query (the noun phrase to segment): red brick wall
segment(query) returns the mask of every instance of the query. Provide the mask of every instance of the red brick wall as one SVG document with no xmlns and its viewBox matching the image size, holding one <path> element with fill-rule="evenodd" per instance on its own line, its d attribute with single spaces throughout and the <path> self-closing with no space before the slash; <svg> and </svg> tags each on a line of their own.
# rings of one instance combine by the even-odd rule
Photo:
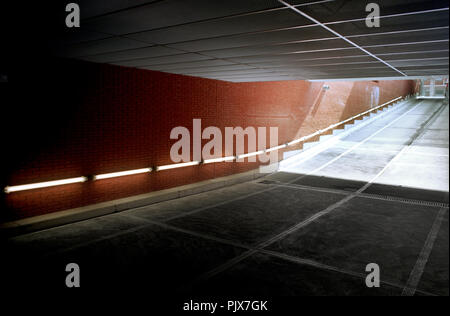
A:
<svg viewBox="0 0 450 316">
<path fill-rule="evenodd" d="M 171 164 L 170 149 L 174 141 L 170 141 L 170 131 L 177 126 L 192 128 L 192 119 L 201 118 L 203 128 L 210 126 L 224 127 L 279 126 L 279 143 L 283 143 L 359 113 L 370 108 L 370 95 L 374 87 L 380 87 L 380 103 L 411 93 L 415 87 L 413 81 L 376 82 L 332 82 L 328 91 L 322 92 L 323 83 L 295 81 L 257 83 L 233 83 L 120 67 L 78 62 L 58 61 L 41 66 L 42 79 L 28 70 L 23 70 L 10 80 L 10 105 L 13 110 L 8 116 L 8 129 L 22 130 L 18 136 L 10 132 L 7 168 L 1 176 L 5 185 L 17 185 L 127 170 L 159 165 Z M 257 163 L 223 163 L 174 170 L 64 186 L 3 194 L 4 207 L 1 216 L 3 221 L 43 214 L 159 190 L 250 170 L 257 167 Z"/>
</svg>

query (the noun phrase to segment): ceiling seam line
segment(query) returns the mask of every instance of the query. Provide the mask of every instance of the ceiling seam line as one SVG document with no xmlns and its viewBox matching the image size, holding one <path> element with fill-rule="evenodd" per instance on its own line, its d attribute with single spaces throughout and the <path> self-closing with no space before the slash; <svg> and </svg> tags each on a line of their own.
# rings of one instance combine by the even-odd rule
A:
<svg viewBox="0 0 450 316">
<path fill-rule="evenodd" d="M 313 27 L 317 27 L 317 24 L 310 24 L 306 25 L 302 25 L 258 31 L 240 33 L 236 34 L 215 36 L 211 37 L 177 42 L 163 43 L 167 45 L 188 43 L 196 41 L 216 39 L 227 37 L 231 38 L 234 37 L 239 37 L 248 35 L 252 35 L 268 33 L 273 32 L 294 30 L 297 29 Z M 138 41 L 138 40 L 128 36 L 136 34 L 160 30 L 158 28 L 141 31 L 123 34 L 120 35 L 107 33 L 102 31 L 97 31 L 86 27 L 87 30 L 95 33 L 108 35 L 109 37 L 102 39 L 97 39 L 85 41 L 78 42 L 74 44 L 82 44 L 99 41 L 111 38 L 117 37 L 121 37 L 129 39 Z M 436 12 L 447 11 L 449 10 L 448 6 L 447 8 L 443 8 L 437 9 L 409 12 L 398 14 L 392 15 L 380 16 L 380 19 L 387 18 L 402 16 L 424 14 Z M 330 22 L 323 23 L 324 25 L 328 25 L 348 23 L 362 21 L 366 18 L 360 18 L 356 19 L 345 20 Z M 183 25 L 174 25 L 161 28 L 164 29 Z M 192 22 L 185 25 L 191 24 L 202 23 L 200 22 Z"/>
<path fill-rule="evenodd" d="M 390 68 L 401 74 L 406 77 L 407 75 L 403 72 L 394 67 L 382 59 L 371 53 L 367 50 L 353 42 L 327 26 L 323 24 L 319 21 L 315 19 L 307 14 L 296 8 L 291 5 L 283 0 L 277 0 L 281 3 L 295 12 L 299 14 L 324 28 L 337 36 L 338 36 L 348 43 L 354 46 L 364 52 L 383 63 Z"/>
<path fill-rule="evenodd" d="M 182 53 L 178 54 L 170 55 L 154 57 L 153 58 L 157 58 L 174 56 L 186 54 L 193 54 L 205 57 L 209 60 L 219 60 L 229 62 L 235 65 L 239 65 L 248 66 L 246 67 L 262 70 L 267 70 L 269 69 L 263 67 L 253 66 L 247 63 L 238 62 L 229 60 L 230 59 L 224 58 L 216 57 L 201 53 L 202 52 L 194 52 L 188 51 L 178 48 L 172 48 L 165 45 L 159 44 L 150 43 L 145 41 L 140 40 L 142 43 L 155 46 L 159 46 L 163 47 L 180 51 Z M 152 58 L 140 58 L 138 58 L 140 59 L 135 59 L 129 61 L 139 60 L 150 59 Z M 145 66 L 129 66 L 132 67 L 147 67 Z M 122 38 L 127 38 L 122 36 L 117 36 L 117 37 Z M 274 70 L 269 72 L 276 74 Z M 147 66 L 150 67 L 151 65 Z"/>
<path fill-rule="evenodd" d="M 127 33 L 121 35 L 129 35 L 142 33 L 151 31 L 155 31 L 162 30 L 174 27 L 184 26 L 192 24 L 223 20 L 238 17 L 243 17 L 251 15 L 255 15 L 268 12 L 286 10 L 286 7 L 282 7 L 266 9 L 258 10 L 250 12 L 244 13 L 233 14 L 226 16 L 212 18 L 201 20 L 194 21 L 161 27 L 150 29 L 142 31 Z M 300 7 L 336 1 L 337 0 L 325 0 L 321 1 L 315 1 L 307 3 L 295 5 L 295 7 Z"/>
<path fill-rule="evenodd" d="M 322 50 L 318 50 L 298 52 L 293 52 L 273 54 L 254 55 L 246 56 L 236 56 L 231 58 L 239 58 L 257 56 L 278 56 L 298 54 L 302 54 L 306 53 L 327 51 L 334 50 L 343 50 L 356 49 L 353 47 L 349 47 L 345 48 L 339 48 Z M 220 58 L 201 54 L 197 53 L 202 56 L 207 57 L 209 61 L 214 60 L 220 60 L 228 62 L 234 65 L 246 65 L 244 66 L 255 67 L 250 64 L 246 64 L 231 60 L 230 57 L 226 58 Z M 374 47 L 389 46 L 409 45 L 420 44 L 425 44 L 437 42 L 446 42 L 449 40 L 441 40 L 437 41 L 428 41 L 409 43 L 392 44 L 384 45 L 380 45 L 364 46 L 372 48 Z M 119 62 L 125 62 L 139 60 L 157 58 L 175 56 L 186 54 L 195 54 L 197 52 L 181 51 L 180 49 L 180 54 L 162 56 L 146 58 L 142 58 L 129 60 L 124 60 Z M 379 54 L 384 56 L 386 55 L 413 54 L 417 52 L 402 52 L 400 53 Z M 150 67 L 154 65 L 142 65 L 140 66 L 130 66 L 133 67 Z M 431 52 L 441 52 L 442 50 L 428 51 Z M 338 57 L 340 58 L 355 57 L 353 56 L 345 56 L 343 57 Z M 362 57 L 368 55 L 357 55 L 357 57 Z M 164 65 L 166 64 L 157 64 L 154 66 Z M 144 43 L 151 45 L 151 44 L 141 41 Z M 166 63 L 170 65 L 174 63 Z M 178 62 L 181 63 L 186 63 L 184 62 Z M 164 46 L 165 45 L 159 45 Z"/>
<path fill-rule="evenodd" d="M 257 31 L 240 33 L 236 34 L 215 36 L 211 37 L 203 38 L 178 42 L 166 43 L 167 44 L 181 44 L 198 41 L 216 39 L 228 37 L 229 38 L 268 33 L 274 32 L 294 30 L 298 29 L 316 27 L 319 25 L 315 24 L 308 24 L 306 25 L 302 25 L 287 27 L 272 29 Z M 431 13 L 444 11 L 448 11 L 450 8 L 442 8 L 440 9 L 418 11 L 392 15 L 380 16 L 380 19 L 387 18 L 397 17 L 402 16 L 415 15 Z M 365 21 L 365 18 L 354 19 L 337 21 L 322 23 L 325 25 L 330 25 Z M 133 33 L 125 34 L 123 35 L 127 36 L 146 32 L 150 32 L 153 30 L 149 30 L 145 31 Z"/>
<path fill-rule="evenodd" d="M 193 41 L 202 40 L 216 39 L 224 37 L 238 37 L 248 35 L 259 34 L 263 34 L 263 33 L 297 29 L 318 26 L 315 24 L 309 24 L 307 25 L 301 25 L 274 29 L 258 31 L 241 33 L 229 35 L 224 35 L 200 39 L 177 42 L 173 43 L 185 43 Z M 424 14 L 438 12 L 447 11 L 450 9 L 447 7 L 445 8 L 433 9 L 420 11 L 408 12 L 396 14 L 381 16 L 380 15 L 380 19 L 404 16 Z M 151 29 L 135 32 L 121 34 L 120 36 L 127 36 L 156 31 L 182 26 L 199 23 L 208 22 L 208 20 L 203 21 L 198 21 L 186 23 L 184 24 L 172 25 L 164 27 Z M 330 25 L 348 23 L 361 21 L 365 21 L 365 18 L 358 18 L 356 19 L 351 19 L 347 20 L 335 21 L 323 23 L 325 25 Z M 211 19 L 211 21 L 222 19 L 220 17 L 215 19 Z M 294 7 L 299 7 L 299 5 L 295 5 Z M 172 43 L 165 43 L 168 44 L 174 44 Z M 119 36 L 118 34 L 113 36 Z"/>
<path fill-rule="evenodd" d="M 328 37 L 313 39 L 302 40 L 296 41 L 278 42 L 268 43 L 265 45 L 261 43 L 252 45 L 239 46 L 233 47 L 213 49 L 203 50 L 199 52 L 206 52 L 226 50 L 255 47 L 281 46 L 285 45 L 305 43 L 312 42 L 330 41 L 342 38 L 335 36 L 337 37 Z M 419 32 L 437 30 L 446 29 L 450 28 L 447 26 L 445 27 L 436 27 L 424 29 L 416 29 L 404 31 L 393 31 L 382 33 L 370 33 L 345 36 L 348 38 L 353 38 L 366 37 L 388 35 L 405 33 L 414 32 Z M 175 45 L 179 43 L 177 43 L 163 44 L 166 45 Z M 171 48 L 175 48 L 176 47 L 167 46 Z"/>
<path fill-rule="evenodd" d="M 323 38 L 311 39 L 296 41 L 279 42 L 267 43 L 267 45 L 259 44 L 224 48 L 204 50 L 198 52 L 205 52 L 225 50 L 244 48 L 256 47 L 279 46 L 294 44 L 307 43 L 314 42 L 327 41 L 332 40 L 339 39 L 339 37 L 329 37 L 327 38 Z M 91 54 L 87 55 L 83 55 L 73 56 L 76 58 L 80 58 L 100 56 L 109 54 L 125 52 L 130 51 L 150 48 L 163 47 L 175 50 L 178 50 L 178 48 L 167 45 L 175 45 L 173 44 L 148 44 L 147 42 L 137 41 L 150 45 L 145 47 L 132 48 L 115 51 L 104 53 Z M 417 29 L 402 31 L 393 31 L 381 33 L 371 33 L 367 34 L 351 35 L 345 37 L 349 38 L 355 38 L 364 37 L 379 36 L 404 33 L 417 32 L 448 29 L 449 25 L 444 27 L 435 27 L 423 29 Z M 173 55 L 162 55 L 155 57 L 171 56 Z M 117 60 L 120 61 L 126 61 L 124 60 Z M 398 44 L 403 44 L 401 43 L 395 43 Z"/>
<path fill-rule="evenodd" d="M 100 14 L 98 15 L 80 19 L 81 22 L 87 22 L 94 19 L 101 18 L 106 16 L 115 14 L 123 12 L 129 10 L 138 8 L 155 4 L 161 2 L 166 1 L 164 0 L 155 0 L 157 1 L 148 2 L 133 6 L 121 9 L 116 10 L 111 12 Z"/>
<path fill-rule="evenodd" d="M 312 53 L 334 51 L 355 50 L 358 48 L 352 47 L 348 47 L 344 48 L 338 48 L 317 50 L 307 51 L 297 51 L 284 53 L 268 54 L 237 56 L 220 58 L 207 55 L 199 55 L 210 58 L 207 60 L 221 60 L 229 62 L 233 64 L 250 65 L 250 64 L 239 63 L 233 59 L 239 58 L 260 57 L 281 57 L 287 55 L 298 55 Z M 135 59 L 129 60 L 119 61 L 122 62 L 130 62 L 139 60 L 175 56 L 186 54 L 197 54 L 194 52 L 190 52 L 188 53 L 182 53 L 174 55 L 162 56 L 156 57 Z M 384 56 L 404 54 L 410 54 L 421 53 L 422 51 L 409 51 L 405 52 L 381 54 L 380 55 Z M 404 43 L 399 44 L 380 45 L 368 46 L 364 46 L 370 48 L 385 47 L 407 45 Z M 333 58 L 340 58 L 363 57 L 369 55 L 353 55 L 347 56 L 332 57 Z M 430 42 L 419 42 L 413 43 L 410 45 L 418 44 L 422 44 L 435 43 L 435 40 Z M 137 66 L 130 66 L 133 67 L 150 67 L 154 65 L 148 63 L 147 65 Z M 443 50 L 435 50 L 431 51 L 427 51 L 430 53 L 435 52 L 443 52 Z M 315 58 L 318 59 L 327 59 L 331 57 L 326 57 L 327 58 Z M 166 64 L 155 64 L 155 66 L 164 65 Z M 174 63 L 167 63 L 168 66 Z M 184 62 L 178 62 L 181 63 L 186 63 Z"/>
</svg>

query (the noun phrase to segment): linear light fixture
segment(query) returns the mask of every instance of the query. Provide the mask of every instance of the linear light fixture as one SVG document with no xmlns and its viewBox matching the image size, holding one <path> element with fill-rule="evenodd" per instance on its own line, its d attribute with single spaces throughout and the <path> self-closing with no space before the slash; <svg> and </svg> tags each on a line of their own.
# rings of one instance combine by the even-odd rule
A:
<svg viewBox="0 0 450 316">
<path fill-rule="evenodd" d="M 182 163 L 169 165 L 161 166 L 156 167 L 156 171 L 160 171 L 173 169 L 186 167 L 199 165 L 200 163 L 199 161 L 196 161 L 192 162 Z"/>
<path fill-rule="evenodd" d="M 239 155 L 238 154 L 237 159 L 243 159 L 256 156 L 260 155 L 265 153 L 265 151 L 263 150 L 261 151 L 250 153 Z"/>
<path fill-rule="evenodd" d="M 140 174 L 145 173 L 150 173 L 152 170 L 152 168 L 142 168 L 144 169 L 139 169 L 127 171 L 111 173 L 106 174 L 96 175 L 94 176 L 94 180 L 99 180 L 112 178 L 124 176 Z"/>
<path fill-rule="evenodd" d="M 282 149 L 286 148 L 287 147 L 289 146 L 286 144 L 282 144 L 284 145 L 281 145 L 267 149 L 266 152 L 267 153 L 268 153 Z"/>
<path fill-rule="evenodd" d="M 7 193 L 22 191 L 35 189 L 42 188 L 57 186 L 61 185 L 79 183 L 85 182 L 89 179 L 86 177 L 76 177 L 78 178 L 73 178 L 61 180 L 51 181 L 24 185 L 10 186 L 5 187 L 4 191 Z"/>
<path fill-rule="evenodd" d="M 230 156 L 228 157 L 223 157 L 219 158 L 209 159 L 203 161 L 203 164 L 219 163 L 221 162 L 234 161 L 236 158 L 236 156 Z"/>
<path fill-rule="evenodd" d="M 288 143 L 287 146 L 292 146 L 302 142 L 304 139 L 304 137 L 302 137 L 302 138 L 294 140 Z"/>
<path fill-rule="evenodd" d="M 264 153 L 268 153 L 286 148 L 293 145 L 304 141 L 333 129 L 338 126 L 346 123 L 357 118 L 379 109 L 389 104 L 393 104 L 394 102 L 398 102 L 402 99 L 409 99 L 410 95 L 404 98 L 399 97 L 362 113 L 318 131 L 314 133 L 292 141 L 290 143 L 284 144 L 261 151 L 236 156 L 232 156 L 209 159 L 202 162 L 197 161 L 156 167 L 157 171 L 167 170 L 172 169 L 198 165 L 225 162 L 260 155 Z M 68 179 L 44 182 L 39 183 L 5 187 L 3 192 L 10 193 L 20 191 L 57 186 L 61 185 L 86 182 L 90 179 L 87 177 L 77 177 Z M 153 168 L 144 168 L 141 169 L 119 172 L 97 175 L 93 177 L 94 180 L 98 180 L 124 176 L 153 172 Z"/>
</svg>

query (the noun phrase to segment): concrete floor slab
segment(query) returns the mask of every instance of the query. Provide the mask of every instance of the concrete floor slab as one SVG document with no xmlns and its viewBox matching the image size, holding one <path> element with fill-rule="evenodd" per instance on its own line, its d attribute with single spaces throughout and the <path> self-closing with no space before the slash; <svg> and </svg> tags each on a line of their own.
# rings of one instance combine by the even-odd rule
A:
<svg viewBox="0 0 450 316">
<path fill-rule="evenodd" d="M 374 134 L 374 127 L 370 128 L 368 125 L 368 128 L 365 128 L 357 131 L 353 133 L 342 139 L 343 142 L 346 142 L 359 143 L 370 137 Z"/>
<path fill-rule="evenodd" d="M 421 279 L 421 281 L 418 286 L 418 289 L 428 292 L 444 296 L 449 296 L 449 215 L 448 211 L 442 224 L 437 238 Z"/>
<path fill-rule="evenodd" d="M 414 144 L 413 146 L 410 146 L 409 152 L 412 153 L 416 153 L 428 155 L 432 155 L 449 156 L 449 149 L 445 147 L 439 147 L 423 146 Z"/>
<path fill-rule="evenodd" d="M 439 148 L 444 149 L 443 152 L 447 152 L 448 153 L 449 144 L 447 140 L 431 139 L 420 139 L 422 140 L 417 140 L 414 144 L 415 146 L 419 146 L 427 148 Z"/>
<path fill-rule="evenodd" d="M 98 290 L 117 293 L 125 290 L 145 289 L 146 293 L 153 296 L 173 295 L 181 285 L 196 279 L 200 275 L 221 263 L 243 253 L 242 249 L 151 225 L 138 230 L 132 233 L 128 233 L 96 242 L 67 252 L 58 253 L 48 257 L 16 257 L 16 269 L 22 273 L 13 274 L 14 281 L 10 284 L 29 284 L 28 290 L 32 288 L 41 289 L 43 284 L 52 289 L 64 289 L 65 272 L 64 268 L 68 263 L 73 262 L 79 265 L 82 277 L 82 286 L 84 290 Z M 26 269 L 31 259 L 33 263 L 33 269 Z"/>
<path fill-rule="evenodd" d="M 414 188 L 426 190 L 449 191 L 449 176 L 448 171 L 445 170 L 445 166 L 442 166 L 442 169 L 438 168 L 430 168 L 426 169 L 422 166 L 415 164 L 392 163 L 389 167 L 375 182 L 376 183 L 386 185 L 401 186 L 409 188 Z"/>
<path fill-rule="evenodd" d="M 412 108 L 413 107 L 408 106 L 403 109 L 404 110 L 399 110 L 395 112 L 392 112 L 385 116 L 375 121 L 370 124 L 370 128 L 377 129 L 383 128 L 394 120 L 401 117 L 401 116 L 405 114 L 406 111 Z M 416 119 L 420 120 L 423 118 L 420 116 L 416 116 Z M 402 121 L 406 121 L 402 119 L 402 120 L 397 121 L 399 122 Z M 408 116 L 407 113 L 404 117 Z M 414 117 L 410 116 L 410 119 Z"/>
<path fill-rule="evenodd" d="M 363 192 L 365 193 L 378 195 L 392 197 L 431 202 L 448 203 L 449 201 L 449 193 L 445 191 L 437 191 L 420 189 L 416 188 L 406 187 L 397 185 L 391 186 L 384 184 L 377 183 L 373 183 Z"/>
<path fill-rule="evenodd" d="M 441 117 L 437 118 L 435 122 L 434 123 L 430 125 L 430 129 L 435 129 L 448 130 L 449 128 L 449 121 L 448 116 L 449 118 L 448 110 L 446 113 L 444 112 Z"/>
<path fill-rule="evenodd" d="M 438 107 L 442 105 L 442 101 L 435 100 L 431 101 L 428 100 L 424 101 L 420 101 L 420 106 L 409 113 L 412 115 L 429 115 L 433 113 Z"/>
<path fill-rule="evenodd" d="M 281 171 L 267 176 L 263 179 L 265 180 L 274 181 L 278 181 L 286 183 L 294 181 L 300 176 L 299 174 L 286 172 Z"/>
<path fill-rule="evenodd" d="M 427 130 L 420 139 L 419 141 L 422 141 L 421 144 L 426 143 L 427 141 L 433 144 L 439 143 L 440 144 L 446 144 L 448 147 L 449 141 L 449 135 L 448 130 Z"/>
<path fill-rule="evenodd" d="M 304 220 L 334 203 L 342 199 L 341 195 L 307 191 L 300 191 L 294 188 L 275 188 L 270 191 L 261 194 L 237 201 L 231 202 L 225 205 L 206 210 L 196 214 L 168 221 L 169 224 L 182 228 L 198 232 L 204 233 L 249 245 L 254 245 L 267 239 Z"/>
<path fill-rule="evenodd" d="M 400 152 L 404 146 L 405 145 L 399 144 L 375 144 L 372 142 L 359 143 L 357 142 L 344 142 L 337 144 L 341 147 L 349 149 L 356 145 L 358 145 L 358 149 L 367 151 L 372 152 L 372 151 L 377 152 L 377 151 L 382 152 L 389 152 L 393 153 Z"/>
<path fill-rule="evenodd" d="M 259 253 L 254 255 L 218 276 L 196 287 L 193 292 L 197 295 L 230 296 L 246 295 L 267 297 L 278 296 L 325 296 L 329 295 L 348 296 L 385 296 L 402 294 L 400 289 L 389 286 L 384 286 L 378 289 L 374 288 L 370 289 L 365 286 L 365 280 L 360 278 L 332 271 L 320 269 L 315 267 L 286 261 L 264 254 Z"/>
<path fill-rule="evenodd" d="M 338 178 L 359 181 L 369 181 L 373 178 L 395 157 L 396 153 L 369 152 L 362 150 L 354 150 L 321 170 L 313 174 L 333 178 Z"/>
<path fill-rule="evenodd" d="M 407 128 L 390 127 L 382 131 L 368 141 L 368 144 L 378 144 L 379 146 L 383 146 L 386 144 L 397 144 L 404 145 L 408 143 L 411 139 L 415 132 L 416 132 L 417 128 L 413 129 Z"/>
<path fill-rule="evenodd" d="M 315 170 L 326 164 L 339 156 L 344 153 L 348 149 L 340 147 L 332 147 L 311 158 L 307 160 L 301 160 L 296 163 L 280 168 L 280 172 L 288 172 L 293 173 L 306 174 Z"/>
<path fill-rule="evenodd" d="M 351 192 L 356 192 L 366 184 L 366 182 L 362 181 L 347 180 L 340 178 L 334 178 L 319 176 L 310 176 L 306 176 L 294 182 L 294 184 L 313 187 L 332 189 L 341 190 Z"/>
<path fill-rule="evenodd" d="M 442 103 L 435 101 L 422 101 L 410 114 L 404 114 L 419 103 L 412 100 L 409 104 L 374 121 L 342 140 L 338 141 L 310 160 L 290 168 L 288 172 L 278 172 L 257 180 L 239 184 L 203 193 L 194 188 L 191 196 L 137 208 L 117 214 L 21 236 L 9 240 L 2 248 L 8 260 L 0 260 L 1 280 L 10 287 L 30 284 L 40 290 L 44 287 L 57 288 L 64 286 L 65 273 L 64 266 L 69 262 L 79 263 L 83 272 L 83 287 L 116 291 L 144 285 L 151 296 L 172 295 L 201 276 L 210 275 L 192 291 L 182 294 L 234 295 L 400 295 L 417 260 L 440 208 L 437 202 L 448 203 L 448 126 L 448 105 L 410 147 L 391 164 L 392 160 L 421 130 L 417 123 L 427 121 Z M 433 293 L 448 296 L 448 210 L 419 286 L 418 295 Z M 368 289 L 364 281 L 366 264 L 375 262 L 381 266 L 382 288 Z M 384 173 L 364 192 L 378 196 L 352 195 L 389 164 Z M 318 213 L 338 202 L 353 198 L 328 213 Z M 327 167 L 326 164 L 355 145 L 359 146 Z M 266 249 L 253 249 L 269 240 L 276 241 Z M 309 175 L 304 174 L 320 167 L 322 171 Z M 402 115 L 401 119 L 377 133 Z M 249 257 L 240 257 L 251 249 Z M 376 133 L 375 137 L 361 143 Z M 212 270 L 218 274 L 207 274 Z"/>
<path fill-rule="evenodd" d="M 251 182 L 240 184 L 221 189 L 216 190 L 185 197 L 178 199 L 164 202 L 126 211 L 123 213 L 146 219 L 155 220 L 164 220 L 174 216 L 177 216 L 195 209 L 213 206 L 218 203 L 222 203 L 223 201 L 232 200 L 248 194 L 252 194 L 261 191 L 261 187 Z"/>
<path fill-rule="evenodd" d="M 408 151 L 408 152 L 398 157 L 395 162 L 401 164 L 409 164 L 418 166 L 422 166 L 426 168 L 435 167 L 441 170 L 445 170 L 449 163 L 449 156 L 429 155 L 423 155 Z"/>
<path fill-rule="evenodd" d="M 400 120 L 395 124 L 396 128 L 410 128 L 417 129 L 417 127 L 421 125 L 426 121 L 426 117 L 422 116 L 414 115 L 409 116 L 407 115 L 404 120 Z"/>
<path fill-rule="evenodd" d="M 45 255 L 52 252 L 89 242 L 93 240 L 107 237 L 127 230 L 134 229 L 142 225 L 141 221 L 123 217 L 115 214 L 105 216 L 53 228 L 38 232 L 15 237 L 9 240 L 9 244 L 14 248 L 14 252 L 18 255 L 25 253 L 32 255 Z"/>
<path fill-rule="evenodd" d="M 377 263 L 381 269 L 382 280 L 400 284 L 405 284 L 426 240 L 438 210 L 437 208 L 427 208 L 384 201 L 377 201 L 361 198 L 356 198 L 336 210 L 301 230 L 293 233 L 268 248 L 270 250 L 285 253 L 293 256 L 312 260 L 351 271 L 364 273 L 366 266 L 370 263 Z"/>
</svg>

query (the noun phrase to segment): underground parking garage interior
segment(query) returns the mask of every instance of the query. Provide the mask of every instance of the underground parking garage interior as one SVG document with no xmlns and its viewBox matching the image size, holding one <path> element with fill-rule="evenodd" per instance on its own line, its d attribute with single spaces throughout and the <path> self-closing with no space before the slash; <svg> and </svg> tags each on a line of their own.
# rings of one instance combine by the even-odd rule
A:
<svg viewBox="0 0 450 316">
<path fill-rule="evenodd" d="M 448 100 L 449 22 L 448 1 L 400 0 L 131 0 L 125 1 L 69 0 L 32 3 L 1 3 L 2 52 L 0 66 L 3 141 L 0 220 L 2 286 L 14 293 L 85 292 L 125 294 L 144 288 L 150 302 L 173 298 L 171 308 L 180 311 L 218 312 L 250 310 L 270 311 L 275 297 L 325 296 L 449 296 L 449 105 Z M 294 299 L 294 310 L 304 301 Z"/>
</svg>

